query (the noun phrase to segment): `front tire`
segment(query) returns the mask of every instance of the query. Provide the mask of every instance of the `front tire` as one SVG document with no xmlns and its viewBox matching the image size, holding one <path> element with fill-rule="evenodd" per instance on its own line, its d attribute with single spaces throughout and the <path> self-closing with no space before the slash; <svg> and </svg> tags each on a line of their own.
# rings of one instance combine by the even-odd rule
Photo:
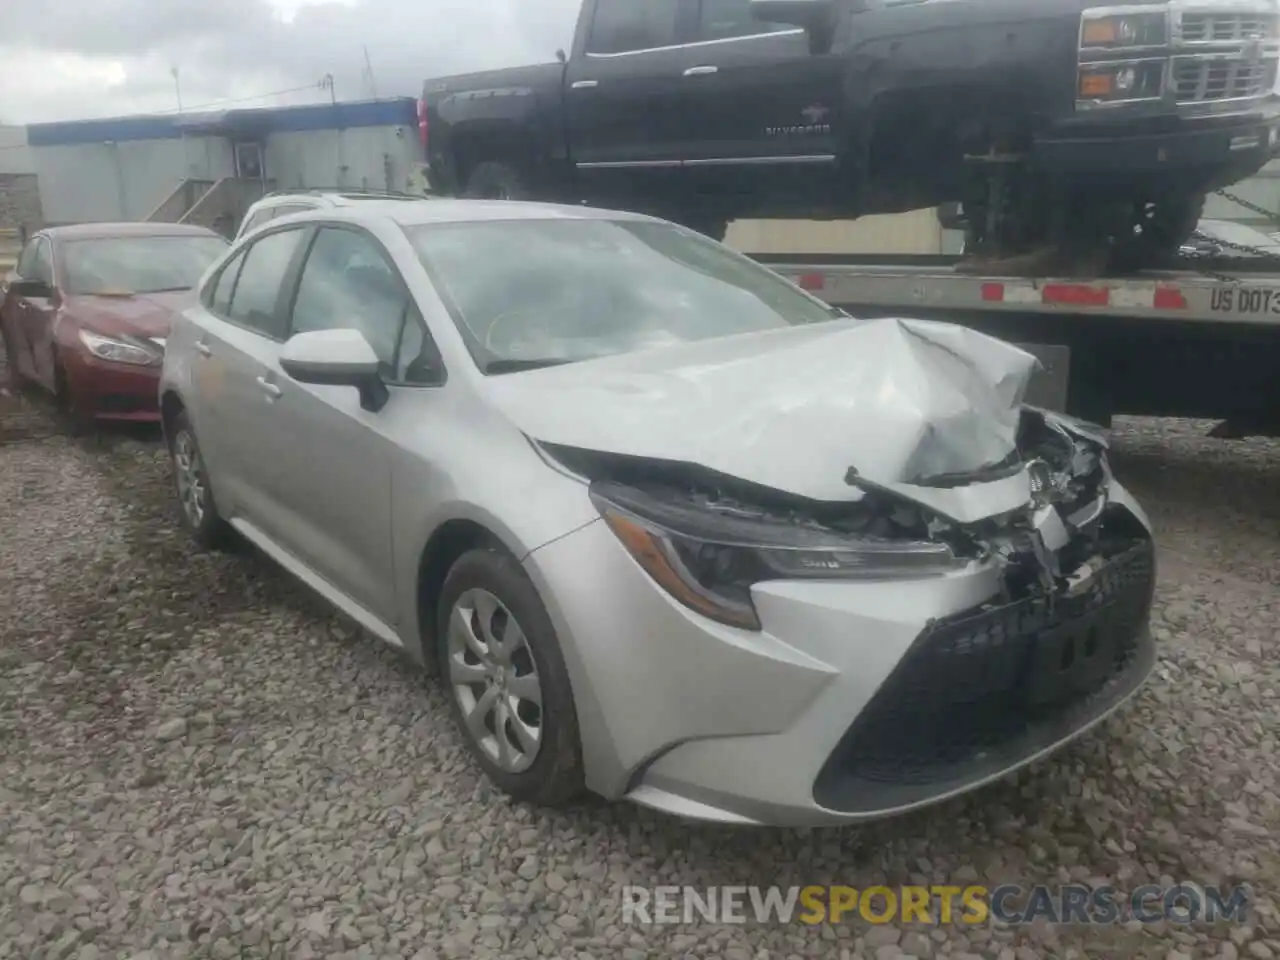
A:
<svg viewBox="0 0 1280 960">
<path fill-rule="evenodd" d="M 1142 205 L 1136 215 L 1135 232 L 1126 235 L 1116 243 L 1113 258 L 1118 269 L 1137 270 L 1161 266 L 1178 257 L 1182 245 L 1191 237 L 1203 215 L 1206 199 L 1205 194 L 1188 194 L 1166 198 L 1156 202 Z"/>
<path fill-rule="evenodd" d="M 566 805 L 584 791 L 579 729 L 568 675 L 553 624 L 532 583 L 515 559 L 497 549 L 479 549 L 464 554 L 449 571 L 441 592 L 436 636 L 440 675 L 446 686 L 455 723 L 480 767 L 499 788 L 517 800 L 548 806 Z"/>
<path fill-rule="evenodd" d="M 193 428 L 186 413 L 182 411 L 175 415 L 167 431 L 171 461 L 182 523 L 198 544 L 205 549 L 223 548 L 229 540 L 230 527 L 218 512 L 209 483 L 207 472 Z"/>
<path fill-rule="evenodd" d="M 93 431 L 94 425 L 93 421 L 79 410 L 64 366 L 60 358 L 55 352 L 54 359 L 54 406 L 63 428 L 70 437 L 85 437 Z"/>
</svg>

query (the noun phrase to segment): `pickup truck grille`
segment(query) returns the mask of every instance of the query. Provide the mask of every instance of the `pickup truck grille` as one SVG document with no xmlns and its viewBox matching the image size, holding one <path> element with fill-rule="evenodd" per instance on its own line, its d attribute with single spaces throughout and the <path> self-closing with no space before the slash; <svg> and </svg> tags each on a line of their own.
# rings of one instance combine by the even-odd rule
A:
<svg viewBox="0 0 1280 960">
<path fill-rule="evenodd" d="M 1254 10 L 1244 11 L 1208 11 L 1186 10 L 1174 13 L 1171 83 L 1175 100 L 1181 105 L 1261 97 L 1271 91 L 1276 81 L 1280 33 L 1280 15 Z"/>
<path fill-rule="evenodd" d="M 1272 59 L 1249 63 L 1240 59 L 1189 57 L 1177 57 L 1173 63 L 1173 80 L 1177 103 L 1188 103 L 1258 97 L 1275 86 L 1277 61 Z"/>
<path fill-rule="evenodd" d="M 1273 0 L 1170 0 L 1166 3 L 1090 7 L 1082 12 L 1077 109 L 1119 108 L 1139 104 L 1174 106 L 1184 115 L 1213 115 L 1240 109 L 1250 101 L 1260 101 L 1270 96 L 1280 72 L 1280 11 Z"/>
<path fill-rule="evenodd" d="M 1275 19 L 1257 14 L 1207 13 L 1184 13 L 1181 22 L 1181 38 L 1184 43 L 1227 42 L 1274 36 Z"/>
</svg>

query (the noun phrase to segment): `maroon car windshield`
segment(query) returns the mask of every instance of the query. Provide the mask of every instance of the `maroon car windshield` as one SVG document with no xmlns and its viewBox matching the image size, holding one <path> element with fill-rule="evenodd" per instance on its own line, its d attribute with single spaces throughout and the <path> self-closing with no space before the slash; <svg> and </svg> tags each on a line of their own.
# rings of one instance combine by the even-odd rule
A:
<svg viewBox="0 0 1280 960">
<path fill-rule="evenodd" d="M 157 236 L 106 237 L 69 240 L 63 243 L 60 251 L 67 293 L 74 295 L 125 295 L 187 290 L 195 286 L 207 268 L 227 250 L 228 242 L 220 237 L 199 235 L 163 235 Z"/>
</svg>

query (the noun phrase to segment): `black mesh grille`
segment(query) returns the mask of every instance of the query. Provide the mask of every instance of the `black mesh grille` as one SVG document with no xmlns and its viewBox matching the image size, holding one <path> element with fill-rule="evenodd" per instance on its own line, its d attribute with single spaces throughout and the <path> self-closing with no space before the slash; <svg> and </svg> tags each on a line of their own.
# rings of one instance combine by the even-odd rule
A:
<svg viewBox="0 0 1280 960">
<path fill-rule="evenodd" d="M 1084 592 L 1077 596 L 1035 597 L 996 607 L 987 607 L 935 622 L 921 635 L 836 747 L 814 786 L 824 806 L 838 806 L 839 783 L 922 785 L 965 778 L 964 770 L 1022 740 L 1035 739 L 1036 727 L 1058 728 L 1073 715 L 1088 714 L 1090 700 L 1106 698 L 1109 687 L 1122 682 L 1149 642 L 1145 631 L 1154 585 L 1154 548 L 1145 537 L 1109 559 Z"/>
</svg>

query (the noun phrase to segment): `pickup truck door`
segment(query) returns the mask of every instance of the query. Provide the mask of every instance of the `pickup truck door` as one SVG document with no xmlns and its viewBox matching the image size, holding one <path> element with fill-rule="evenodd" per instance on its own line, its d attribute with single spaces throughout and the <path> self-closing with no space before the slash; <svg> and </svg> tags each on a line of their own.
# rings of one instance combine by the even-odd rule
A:
<svg viewBox="0 0 1280 960">
<path fill-rule="evenodd" d="M 806 32 L 790 25 L 766 23 L 752 19 L 749 0 L 697 0 L 696 40 L 688 49 L 697 54 L 684 75 L 685 110 L 697 138 L 688 147 L 687 161 L 696 181 L 755 190 L 763 179 L 776 184 L 786 173 L 810 183 L 835 169 L 837 118 L 841 86 L 839 55 L 811 55 Z"/>
<path fill-rule="evenodd" d="M 679 164 L 687 152 L 689 128 L 681 110 L 688 50 L 678 44 L 688 25 L 687 0 L 585 0 L 575 55 L 569 62 L 564 76 L 569 152 L 586 199 L 625 197 L 635 191 L 637 176 L 647 180 L 674 182 L 680 173 Z"/>
</svg>

